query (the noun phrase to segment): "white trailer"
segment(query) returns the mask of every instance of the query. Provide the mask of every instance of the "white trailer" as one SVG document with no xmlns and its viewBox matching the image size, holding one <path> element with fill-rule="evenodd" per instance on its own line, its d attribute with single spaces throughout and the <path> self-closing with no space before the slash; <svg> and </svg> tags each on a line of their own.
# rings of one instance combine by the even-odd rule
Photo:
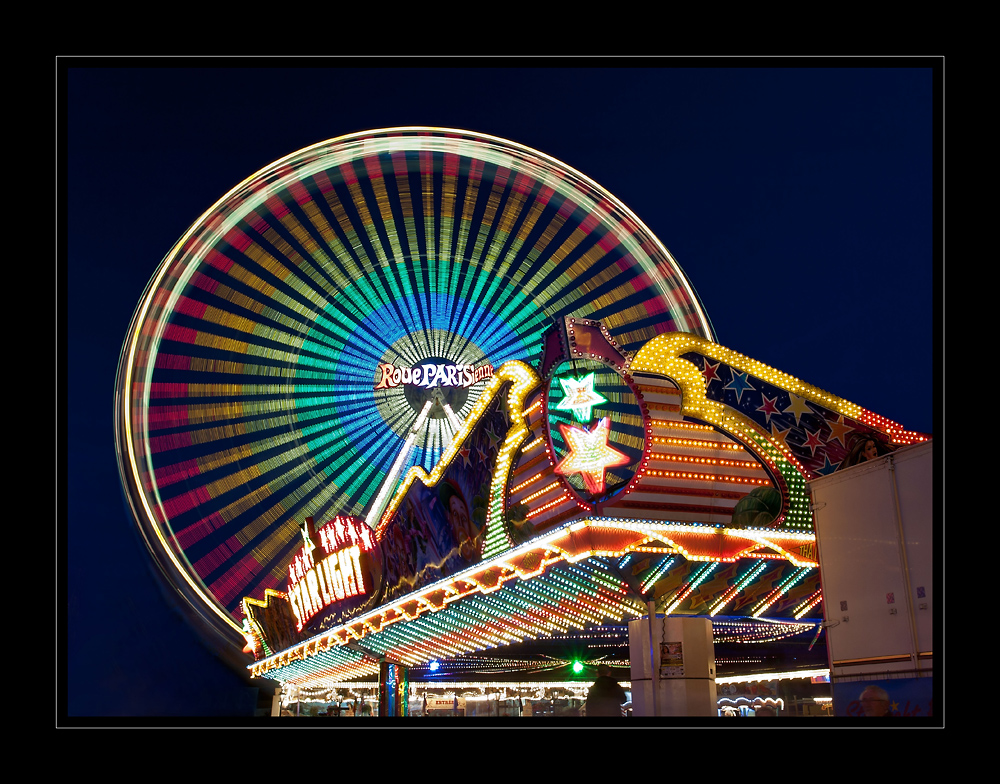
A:
<svg viewBox="0 0 1000 784">
<path fill-rule="evenodd" d="M 932 713 L 935 596 L 935 561 L 940 555 L 939 539 L 944 531 L 936 511 L 933 441 L 912 445 L 809 482 L 820 563 L 828 654 L 836 715 L 861 715 L 860 692 L 872 684 L 889 692 L 895 715 L 925 716 Z"/>
</svg>

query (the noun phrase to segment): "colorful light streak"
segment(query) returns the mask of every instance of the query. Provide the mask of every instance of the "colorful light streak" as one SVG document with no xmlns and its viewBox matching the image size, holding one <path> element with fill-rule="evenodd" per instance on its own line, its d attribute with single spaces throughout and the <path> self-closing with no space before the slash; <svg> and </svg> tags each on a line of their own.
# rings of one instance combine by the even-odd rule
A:
<svg viewBox="0 0 1000 784">
<path fill-rule="evenodd" d="M 803 567 L 798 569 L 788 577 L 777 587 L 761 602 L 753 608 L 752 617 L 757 618 L 769 607 L 788 591 L 792 587 L 803 579 L 813 569 L 809 567 Z"/>
<path fill-rule="evenodd" d="M 700 584 L 706 580 L 715 569 L 719 567 L 719 562 L 710 562 L 701 567 L 690 581 L 678 591 L 670 605 L 665 609 L 664 614 L 669 615 L 687 599 L 697 588 Z"/>
<path fill-rule="evenodd" d="M 727 605 L 749 584 L 758 576 L 762 573 L 767 566 L 767 562 L 764 559 L 756 563 L 735 582 L 733 586 L 729 588 L 711 609 L 709 613 L 712 618 L 716 615 Z"/>
<path fill-rule="evenodd" d="M 662 563 L 646 578 L 640 586 L 640 593 L 645 594 L 666 571 L 674 564 L 675 560 L 672 556 L 664 559 Z"/>
<path fill-rule="evenodd" d="M 794 618 L 798 620 L 811 610 L 820 604 L 823 599 L 821 591 L 816 591 L 801 604 L 794 609 Z"/>
</svg>

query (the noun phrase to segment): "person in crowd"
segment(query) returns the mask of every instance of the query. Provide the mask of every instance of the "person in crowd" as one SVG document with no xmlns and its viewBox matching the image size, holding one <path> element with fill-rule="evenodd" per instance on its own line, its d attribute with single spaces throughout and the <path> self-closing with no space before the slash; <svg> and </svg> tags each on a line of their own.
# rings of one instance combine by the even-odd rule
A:
<svg viewBox="0 0 1000 784">
<path fill-rule="evenodd" d="M 618 682 L 611 677 L 611 668 L 605 664 L 600 664 L 597 669 L 598 676 L 588 692 L 586 703 L 586 717 L 593 717 L 622 716 L 622 706 L 627 700 L 627 695 Z"/>
<path fill-rule="evenodd" d="M 865 688 L 861 693 L 859 699 L 865 717 L 882 717 L 893 716 L 888 693 L 880 687 L 872 685 Z"/>
</svg>

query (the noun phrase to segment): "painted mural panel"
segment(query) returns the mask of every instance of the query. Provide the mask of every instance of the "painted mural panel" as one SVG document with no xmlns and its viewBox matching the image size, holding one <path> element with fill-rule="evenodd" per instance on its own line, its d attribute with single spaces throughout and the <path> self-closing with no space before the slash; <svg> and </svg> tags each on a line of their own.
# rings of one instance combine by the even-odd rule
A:
<svg viewBox="0 0 1000 784">
<path fill-rule="evenodd" d="M 481 561 L 486 524 L 492 468 L 500 445 L 510 425 L 505 405 L 507 389 L 505 385 L 496 396 L 476 426 L 466 439 L 453 462 L 434 486 L 427 486 L 418 480 L 412 484 L 386 528 L 382 540 L 385 563 L 385 586 L 384 601 L 391 601 L 421 587 L 461 571 Z"/>
</svg>

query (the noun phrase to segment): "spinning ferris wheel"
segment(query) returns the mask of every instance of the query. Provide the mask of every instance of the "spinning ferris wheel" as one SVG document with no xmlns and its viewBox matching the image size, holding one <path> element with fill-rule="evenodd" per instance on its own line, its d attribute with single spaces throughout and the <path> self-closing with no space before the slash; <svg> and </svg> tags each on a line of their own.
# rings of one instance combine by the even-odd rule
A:
<svg viewBox="0 0 1000 784">
<path fill-rule="evenodd" d="M 140 300 L 122 350 L 116 389 L 116 434 L 121 476 L 133 515 L 159 566 L 195 609 L 214 624 L 238 630 L 241 598 L 281 586 L 288 563 L 302 543 L 298 522 L 309 516 L 321 521 L 342 513 L 372 520 L 399 477 L 413 464 L 431 470 L 478 399 L 485 377 L 507 360 L 533 361 L 541 354 L 543 334 L 555 319 L 570 316 L 602 320 L 622 349 L 635 350 L 657 334 L 679 330 L 714 340 L 710 322 L 678 263 L 634 214 L 593 181 L 549 156 L 510 141 L 463 131 L 413 127 L 358 133 L 319 143 L 279 160 L 240 183 L 198 218 L 163 259 Z M 450 383 L 431 384 L 432 374 Z"/>
</svg>

